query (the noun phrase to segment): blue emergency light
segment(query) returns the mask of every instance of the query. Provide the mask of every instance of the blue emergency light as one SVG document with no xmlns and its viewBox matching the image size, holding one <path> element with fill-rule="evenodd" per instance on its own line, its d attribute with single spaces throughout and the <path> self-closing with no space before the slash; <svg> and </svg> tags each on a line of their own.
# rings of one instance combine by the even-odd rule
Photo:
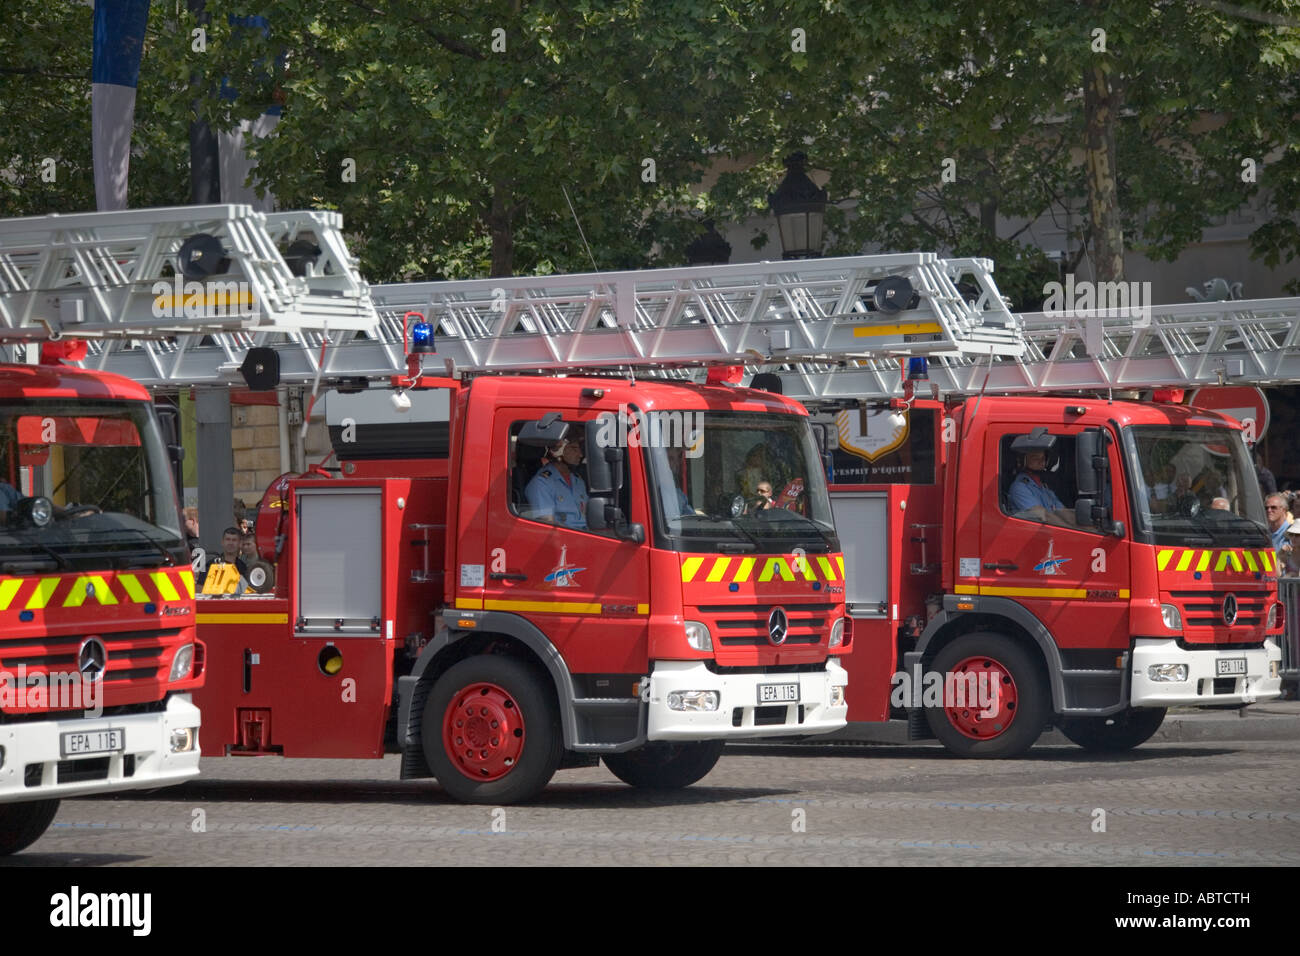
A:
<svg viewBox="0 0 1300 956">
<path fill-rule="evenodd" d="M 928 380 L 928 366 L 927 359 L 923 356 L 909 357 L 907 365 L 907 379 L 910 381 L 921 380 Z"/>
<path fill-rule="evenodd" d="M 410 354 L 427 354 L 436 352 L 436 346 L 434 338 L 432 325 L 424 319 L 423 315 L 419 313 L 407 313 L 408 316 L 415 315 L 418 320 L 409 326 L 411 346 Z"/>
</svg>

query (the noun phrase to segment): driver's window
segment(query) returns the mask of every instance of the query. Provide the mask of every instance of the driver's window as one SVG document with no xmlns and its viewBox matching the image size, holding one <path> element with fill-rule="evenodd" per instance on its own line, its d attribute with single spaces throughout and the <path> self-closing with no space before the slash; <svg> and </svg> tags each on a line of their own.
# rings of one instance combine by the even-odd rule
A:
<svg viewBox="0 0 1300 956">
<path fill-rule="evenodd" d="M 570 438 L 544 447 L 519 441 L 519 435 L 527 421 L 512 422 L 510 430 L 510 511 L 521 518 L 608 536 L 616 535 L 612 527 L 597 532 L 589 527 L 587 514 L 588 500 L 585 436 L 583 423 L 565 420 Z M 632 475 L 631 449 L 625 449 L 624 483 L 618 497 L 618 505 L 626 520 L 632 520 L 630 510 Z"/>
<path fill-rule="evenodd" d="M 1077 497 L 1075 482 L 1075 436 L 1048 433 L 1047 435 L 1013 434 L 1002 437 L 1000 445 L 1000 503 L 1003 512 L 1018 519 L 1066 527 L 1077 527 L 1074 505 Z"/>
</svg>

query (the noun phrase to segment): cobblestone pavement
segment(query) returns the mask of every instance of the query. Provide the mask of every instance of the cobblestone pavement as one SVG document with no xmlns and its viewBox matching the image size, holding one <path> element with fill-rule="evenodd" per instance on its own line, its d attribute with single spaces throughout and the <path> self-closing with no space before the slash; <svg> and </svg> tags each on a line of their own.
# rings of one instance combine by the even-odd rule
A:
<svg viewBox="0 0 1300 956">
<path fill-rule="evenodd" d="M 1098 757 L 1072 747 L 1042 746 L 1016 761 L 963 761 L 923 746 L 730 747 L 717 768 L 694 788 L 663 794 L 626 788 L 602 767 L 560 771 L 542 798 L 532 805 L 501 808 L 455 805 L 430 781 L 399 783 L 397 756 L 378 761 L 285 760 L 278 758 L 204 759 L 201 780 L 168 790 L 65 801 L 50 832 L 7 865 L 248 865 L 537 864 L 1050 865 L 1296 865 L 1300 857 L 1300 740 L 1151 743 L 1127 755 Z"/>
</svg>

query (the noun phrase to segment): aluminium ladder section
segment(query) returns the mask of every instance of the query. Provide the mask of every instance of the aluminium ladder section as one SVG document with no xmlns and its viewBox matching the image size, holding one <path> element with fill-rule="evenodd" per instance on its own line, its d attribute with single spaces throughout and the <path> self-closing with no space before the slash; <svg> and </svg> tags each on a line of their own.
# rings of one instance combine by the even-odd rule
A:
<svg viewBox="0 0 1300 956">
<path fill-rule="evenodd" d="M 1037 313 L 1021 314 L 1027 349 L 1019 359 L 984 359 L 965 356 L 942 356 L 929 360 L 928 377 L 945 395 L 1040 393 L 1054 391 L 1191 387 L 1225 384 L 1271 385 L 1300 382 L 1300 297 L 1152 305 L 1149 324 L 1095 310 L 1067 315 Z M 789 363 L 775 371 L 782 377 L 785 394 L 811 404 L 853 400 L 882 401 L 902 395 L 901 367 L 897 359 L 885 358 L 845 363 Z"/>
<path fill-rule="evenodd" d="M 35 217 L 0 220 L 0 342 L 10 343 L 72 337 L 93 342 L 88 366 L 123 372 L 147 384 L 176 383 L 180 355 L 207 336 L 232 337 L 238 346 L 267 331 L 295 334 L 314 329 L 332 335 L 374 330 L 378 321 L 367 289 L 343 240 L 341 216 L 327 211 L 263 214 L 246 205 L 213 205 Z M 210 264 L 204 277 L 181 275 L 181 245 L 198 234 L 214 237 L 220 244 L 223 262 Z M 308 258 L 289 263 L 284 254 L 294 242 L 313 250 Z M 239 365 L 243 350 L 218 346 L 214 357 Z M 215 366 L 213 351 L 203 361 Z"/>
<path fill-rule="evenodd" d="M 151 347 L 163 360 L 120 348 L 100 365 L 150 385 L 228 382 L 249 347 L 266 344 L 279 352 L 282 382 L 363 377 L 377 379 L 407 374 L 404 314 L 417 311 L 433 325 L 437 352 L 424 360 L 430 374 L 637 369 L 638 373 L 692 377 L 700 366 L 812 359 L 844 360 L 896 352 L 908 354 L 1019 354 L 1024 348 L 1019 325 L 995 287 L 987 260 L 968 260 L 966 299 L 956 288 L 957 275 L 933 253 L 905 254 L 603 273 L 379 285 L 368 288 L 380 318 L 372 335 L 301 332 L 286 335 L 246 330 L 216 334 L 201 345 L 183 336 Z M 895 314 L 878 311 L 873 294 L 876 284 L 892 275 L 908 278 L 916 293 L 916 308 Z"/>
</svg>

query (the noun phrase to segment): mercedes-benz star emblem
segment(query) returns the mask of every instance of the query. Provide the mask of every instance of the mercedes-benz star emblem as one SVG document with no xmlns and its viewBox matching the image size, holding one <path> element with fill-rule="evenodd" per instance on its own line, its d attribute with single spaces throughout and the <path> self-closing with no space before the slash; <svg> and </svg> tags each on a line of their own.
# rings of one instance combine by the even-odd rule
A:
<svg viewBox="0 0 1300 956">
<path fill-rule="evenodd" d="M 786 613 L 781 607 L 776 607 L 770 613 L 768 623 L 769 640 L 772 645 L 778 646 L 784 643 L 788 635 L 789 623 Z"/>
<path fill-rule="evenodd" d="M 107 651 L 103 642 L 97 637 L 88 637 L 80 646 L 78 654 L 78 670 L 87 681 L 92 683 L 101 679 L 105 670 L 107 661 Z"/>
<path fill-rule="evenodd" d="M 1236 621 L 1238 614 L 1238 605 L 1237 600 L 1234 594 L 1229 593 L 1224 600 L 1222 610 L 1224 622 L 1228 626 L 1232 626 Z"/>
</svg>

